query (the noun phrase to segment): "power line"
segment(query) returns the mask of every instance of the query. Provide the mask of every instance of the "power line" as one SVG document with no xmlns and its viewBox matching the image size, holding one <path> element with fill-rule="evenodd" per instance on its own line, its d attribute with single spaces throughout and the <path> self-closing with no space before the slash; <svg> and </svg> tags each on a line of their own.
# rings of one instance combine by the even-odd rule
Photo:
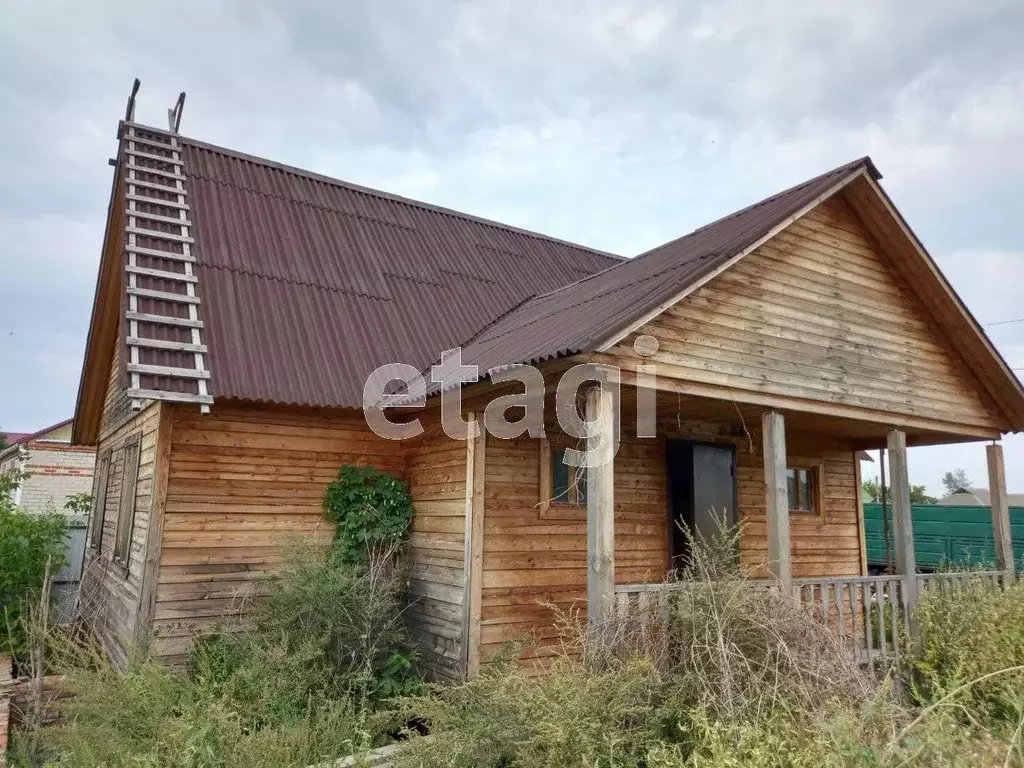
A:
<svg viewBox="0 0 1024 768">
<path fill-rule="evenodd" d="M 1024 318 L 1020 318 L 1016 319 L 1012 319 L 988 323 L 983 324 L 983 327 L 987 327 L 1015 323 L 1024 322 Z"/>
</svg>

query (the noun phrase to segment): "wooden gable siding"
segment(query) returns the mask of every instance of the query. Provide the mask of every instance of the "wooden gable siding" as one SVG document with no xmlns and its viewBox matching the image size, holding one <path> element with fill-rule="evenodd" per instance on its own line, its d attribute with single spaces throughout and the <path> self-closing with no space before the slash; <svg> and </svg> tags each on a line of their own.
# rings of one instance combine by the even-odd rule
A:
<svg viewBox="0 0 1024 768">
<path fill-rule="evenodd" d="M 962 425 L 980 434 L 999 430 L 1001 423 L 989 401 L 909 287 L 896 273 L 842 197 L 834 197 L 817 207 L 754 252 L 623 340 L 601 358 L 631 368 L 639 361 L 631 346 L 637 334 L 656 336 L 661 347 L 653 359 L 659 375 L 739 393 L 748 392 L 794 398 L 794 409 L 809 401 L 849 406 L 874 415 L 899 414 L 942 429 L 944 425 Z"/>
<path fill-rule="evenodd" d="M 360 413 L 324 415 L 310 410 L 253 408 L 218 403 L 209 416 L 201 416 L 196 406 L 175 406 L 171 433 L 166 497 L 163 512 L 160 562 L 153 613 L 154 653 L 172 664 L 182 660 L 194 635 L 203 630 L 239 619 L 248 600 L 255 598 L 254 580 L 280 564 L 283 546 L 291 533 L 329 538 L 334 530 L 321 511 L 324 490 L 342 464 L 371 465 L 404 478 L 404 461 L 399 443 L 380 439 L 369 431 Z"/>
<path fill-rule="evenodd" d="M 527 667 L 540 669 L 559 641 L 551 607 L 585 610 L 587 541 L 585 509 L 553 505 L 546 510 L 541 509 L 540 466 L 540 441 L 526 437 L 506 441 L 491 437 L 487 447 L 481 656 L 484 661 L 520 633 L 531 633 L 540 640 L 538 647 L 527 652 Z M 641 439 L 624 437 L 615 461 L 615 583 L 639 583 L 664 580 L 669 566 L 669 525 L 664 435 L 736 445 L 738 518 L 744 526 L 741 541 L 741 564 L 756 576 L 766 576 L 767 542 L 762 446 L 722 435 L 719 431 L 694 422 L 675 422 L 659 426 L 659 438 Z M 790 461 L 805 463 L 824 462 L 825 506 L 822 516 L 794 514 L 791 519 L 793 572 L 796 577 L 854 576 L 862 573 L 854 453 L 845 447 L 795 440 L 789 451 Z"/>
<path fill-rule="evenodd" d="M 466 488 L 468 443 L 438 435 L 418 441 L 406 456 L 406 469 L 415 512 L 410 535 L 410 602 L 405 621 L 420 648 L 420 667 L 433 679 L 460 679 L 463 675 L 463 621 L 464 617 Z"/>
<path fill-rule="evenodd" d="M 95 627 L 96 633 L 116 663 L 123 664 L 137 635 L 141 593 L 144 575 L 156 463 L 156 447 L 161 405 L 153 403 L 135 415 L 129 410 L 118 428 L 101 436 L 97 452 L 97 458 L 111 450 L 100 553 L 87 549 L 78 610 L 81 615 Z M 119 515 L 131 515 L 132 509 L 120 509 L 121 483 L 124 472 L 124 443 L 135 436 L 140 438 L 134 517 L 127 570 L 112 561 Z"/>
<path fill-rule="evenodd" d="M 126 387 L 124 351 L 121 342 L 122 335 L 120 327 L 113 343 L 114 349 L 111 358 L 111 364 L 108 372 L 106 388 L 103 402 L 99 436 L 101 440 L 122 425 L 125 421 L 133 416 L 131 406 Z"/>
</svg>

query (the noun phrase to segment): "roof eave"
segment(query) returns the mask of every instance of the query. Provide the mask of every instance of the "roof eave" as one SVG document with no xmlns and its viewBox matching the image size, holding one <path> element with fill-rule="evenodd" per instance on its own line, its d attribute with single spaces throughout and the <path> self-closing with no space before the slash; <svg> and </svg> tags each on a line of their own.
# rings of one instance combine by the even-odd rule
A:
<svg viewBox="0 0 1024 768">
<path fill-rule="evenodd" d="M 112 246 L 119 240 L 120 229 L 117 215 L 117 201 L 122 162 L 121 141 L 122 131 L 119 123 L 117 160 L 114 167 L 106 219 L 106 224 L 89 325 L 73 420 L 72 445 L 93 445 L 97 441 L 102 413 L 103 391 L 111 361 L 113 346 L 104 347 L 99 338 L 104 330 L 108 332 L 112 314 L 115 336 L 117 330 L 120 299 L 114 289 L 119 276 L 116 270 L 118 258 Z"/>
</svg>

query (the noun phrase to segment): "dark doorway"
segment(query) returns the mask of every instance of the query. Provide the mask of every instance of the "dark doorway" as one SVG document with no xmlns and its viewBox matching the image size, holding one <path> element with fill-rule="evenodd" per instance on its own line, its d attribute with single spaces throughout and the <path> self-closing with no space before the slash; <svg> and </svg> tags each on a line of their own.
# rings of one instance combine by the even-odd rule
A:
<svg viewBox="0 0 1024 768">
<path fill-rule="evenodd" d="M 670 438 L 667 443 L 667 470 L 672 567 L 681 567 L 688 552 L 688 543 L 681 524 L 707 538 L 716 532 L 715 519 L 723 516 L 733 524 L 736 519 L 735 446 L 714 444 Z"/>
</svg>

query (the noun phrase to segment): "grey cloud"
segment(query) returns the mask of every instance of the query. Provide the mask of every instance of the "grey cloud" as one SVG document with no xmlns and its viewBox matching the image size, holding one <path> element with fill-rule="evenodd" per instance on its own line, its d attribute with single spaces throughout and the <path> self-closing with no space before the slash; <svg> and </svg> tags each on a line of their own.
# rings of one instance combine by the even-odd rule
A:
<svg viewBox="0 0 1024 768">
<path fill-rule="evenodd" d="M 66 416 L 73 406 L 77 377 L 52 373 L 54 354 L 72 369 L 80 363 L 110 182 L 106 159 L 115 149 L 114 132 L 133 75 L 142 77 L 139 119 L 159 123 L 180 89 L 189 93 L 182 130 L 200 138 L 631 255 L 809 175 L 869 151 L 875 156 L 897 201 L 983 320 L 988 318 L 987 285 L 960 268 L 960 252 L 1004 252 L 1007 279 L 1024 280 L 1024 219 L 1009 201 L 1024 199 L 1024 117 L 1013 82 L 1024 82 L 1024 7 L 1018 2 L 765 2 L 722 0 L 712 3 L 511 0 L 356 2 L 242 0 L 66 3 L 9 0 L 0 10 L 0 219 L 7 244 L 0 255 L 6 297 L 0 304 L 0 339 L 49 301 L 61 307 L 18 336 L 26 341 L 0 347 L 7 361 L 14 355 L 36 385 L 5 381 L 0 392 L 0 426 L 29 428 Z M 1024 345 L 1024 323 L 999 332 L 1009 356 Z M 1003 110 L 1006 127 L 984 127 Z"/>
</svg>

